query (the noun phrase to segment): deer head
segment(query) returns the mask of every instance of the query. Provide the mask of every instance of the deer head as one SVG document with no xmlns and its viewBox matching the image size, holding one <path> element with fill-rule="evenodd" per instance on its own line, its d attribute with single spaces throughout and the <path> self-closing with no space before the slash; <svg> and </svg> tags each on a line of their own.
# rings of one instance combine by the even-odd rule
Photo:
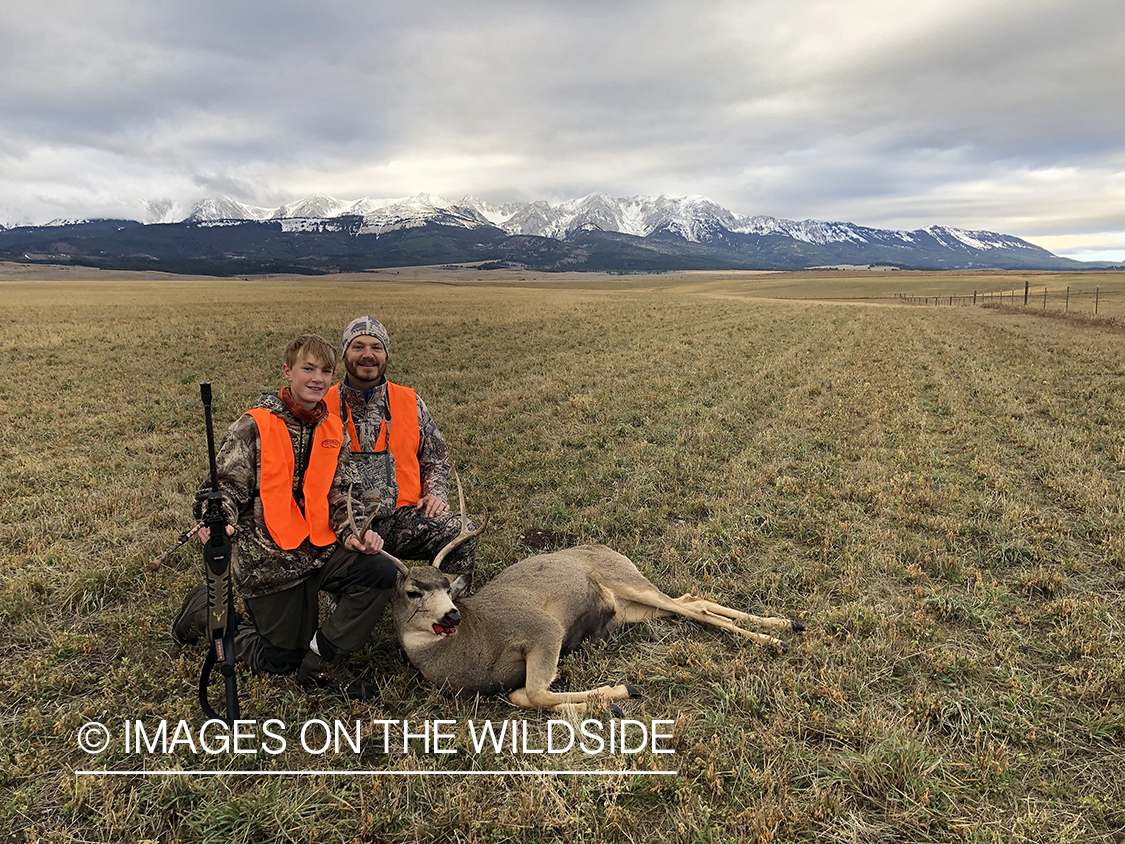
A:
<svg viewBox="0 0 1125 844">
<path fill-rule="evenodd" d="M 473 530 L 468 529 L 463 488 L 458 475 L 454 473 L 458 491 L 461 525 L 458 535 L 443 547 L 428 566 L 410 567 L 386 551 L 382 552 L 394 562 L 399 573 L 392 604 L 392 611 L 396 628 L 402 637 L 405 646 L 408 636 L 421 645 L 421 640 L 432 641 L 453 636 L 461 619 L 460 613 L 454 603 L 468 588 L 470 581 L 469 576 L 461 575 L 452 580 L 438 568 L 442 561 L 460 545 L 483 532 L 489 522 L 487 513 L 480 527 Z M 374 517 L 369 518 L 361 528 L 356 524 L 350 495 L 348 506 L 349 523 L 356 536 L 362 536 L 370 527 Z"/>
</svg>

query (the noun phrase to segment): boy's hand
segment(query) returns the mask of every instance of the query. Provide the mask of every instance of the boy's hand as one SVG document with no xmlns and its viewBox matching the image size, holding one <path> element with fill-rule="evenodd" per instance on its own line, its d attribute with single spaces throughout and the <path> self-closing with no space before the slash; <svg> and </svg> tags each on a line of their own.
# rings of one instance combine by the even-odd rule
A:
<svg viewBox="0 0 1125 844">
<path fill-rule="evenodd" d="M 209 527 L 201 527 L 197 533 L 199 539 L 202 544 L 206 544 L 210 538 L 211 533 Z M 228 524 L 226 527 L 226 534 L 229 536 L 233 536 L 235 532 L 235 526 Z"/>
<path fill-rule="evenodd" d="M 344 542 L 344 546 L 350 550 L 370 554 L 376 554 L 383 550 L 384 544 L 383 538 L 374 531 L 368 530 L 361 541 L 354 535 L 349 536 Z"/>
</svg>

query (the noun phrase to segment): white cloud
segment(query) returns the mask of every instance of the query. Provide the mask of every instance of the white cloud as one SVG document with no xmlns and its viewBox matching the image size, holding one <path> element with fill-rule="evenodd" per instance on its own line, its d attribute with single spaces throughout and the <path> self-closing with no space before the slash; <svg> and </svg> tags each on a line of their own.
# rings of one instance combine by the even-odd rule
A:
<svg viewBox="0 0 1125 844">
<path fill-rule="evenodd" d="M 1125 229 L 1114 232 L 1101 232 L 1079 235 L 1043 235 L 1035 238 L 1035 243 L 1058 255 L 1082 261 L 1109 261 L 1125 263 Z"/>
<path fill-rule="evenodd" d="M 170 197 L 184 204 L 222 192 L 252 204 L 275 205 L 318 191 L 346 197 L 403 195 L 420 191 L 501 199 L 571 198 L 599 189 L 618 195 L 642 193 L 704 194 L 740 213 L 841 220 L 900 229 L 942 223 L 1055 239 L 1124 229 L 1125 115 L 1118 106 L 1125 69 L 1125 5 L 1113 0 L 797 0 L 580 2 L 453 0 L 416 4 L 343 0 L 323 5 L 286 0 L 178 4 L 124 0 L 49 0 L 36 4 L 9 4 L 0 14 L 0 114 L 0 221 L 122 213 L 146 199 Z"/>
</svg>

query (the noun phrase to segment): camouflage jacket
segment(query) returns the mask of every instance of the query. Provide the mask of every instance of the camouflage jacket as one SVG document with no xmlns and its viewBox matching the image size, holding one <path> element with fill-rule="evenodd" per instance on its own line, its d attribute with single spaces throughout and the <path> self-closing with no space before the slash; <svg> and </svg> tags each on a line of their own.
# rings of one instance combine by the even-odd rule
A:
<svg viewBox="0 0 1125 844">
<path fill-rule="evenodd" d="M 273 540 L 266 526 L 259 492 L 261 464 L 258 428 L 253 417 L 243 414 L 229 427 L 217 456 L 218 481 L 228 522 L 238 527 L 233 544 L 232 569 L 235 582 L 246 597 L 256 597 L 281 591 L 299 583 L 328 560 L 336 545 L 316 547 L 307 539 L 294 550 L 283 550 Z M 345 437 L 329 496 L 329 523 L 340 541 L 352 534 L 348 519 L 347 504 L 354 480 L 349 472 L 348 447 Z M 316 426 L 297 419 L 285 406 L 276 393 L 265 393 L 260 396 L 254 407 L 267 409 L 285 421 L 293 446 L 295 458 L 308 454 Z M 195 498 L 194 510 L 196 517 L 200 517 L 211 485 L 209 475 L 200 486 Z M 354 499 L 356 519 L 362 519 L 360 495 L 357 486 Z M 294 488 L 299 480 L 295 473 Z"/>
<path fill-rule="evenodd" d="M 448 503 L 449 449 L 441 433 L 421 397 L 417 396 L 418 417 L 420 440 L 418 455 L 422 496 L 433 495 Z M 387 404 L 386 378 L 373 389 L 370 401 L 366 399 L 365 394 L 348 386 L 346 379 L 340 384 L 340 392 L 350 409 L 362 450 L 373 451 Z M 351 448 L 345 427 L 346 448 Z"/>
</svg>

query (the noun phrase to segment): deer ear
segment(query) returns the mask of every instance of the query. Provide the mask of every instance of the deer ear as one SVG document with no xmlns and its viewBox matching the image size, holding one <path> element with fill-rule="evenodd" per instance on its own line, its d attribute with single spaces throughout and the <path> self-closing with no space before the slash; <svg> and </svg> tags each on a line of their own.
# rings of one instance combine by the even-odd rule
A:
<svg viewBox="0 0 1125 844">
<path fill-rule="evenodd" d="M 468 575 L 462 574 L 457 577 L 451 584 L 450 589 L 450 597 L 454 601 L 463 594 L 468 591 L 471 581 Z"/>
</svg>

